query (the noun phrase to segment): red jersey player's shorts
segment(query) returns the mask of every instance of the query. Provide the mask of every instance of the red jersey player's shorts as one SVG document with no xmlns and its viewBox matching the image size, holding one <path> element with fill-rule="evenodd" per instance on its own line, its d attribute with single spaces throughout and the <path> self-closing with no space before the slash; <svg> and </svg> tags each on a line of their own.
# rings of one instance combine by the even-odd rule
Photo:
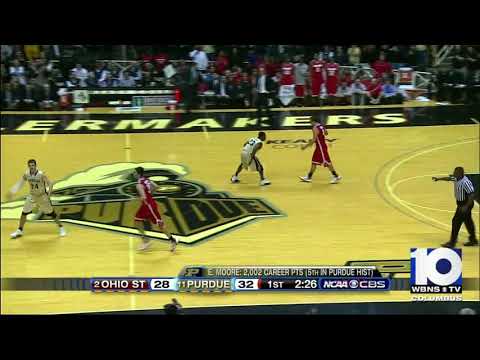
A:
<svg viewBox="0 0 480 360">
<path fill-rule="evenodd" d="M 336 95 L 337 91 L 338 82 L 336 77 L 329 77 L 331 78 L 327 78 L 326 84 L 327 94 L 330 96 Z"/>
<path fill-rule="evenodd" d="M 312 96 L 320 96 L 321 86 L 323 82 L 323 80 L 319 77 L 312 77 L 311 86 L 311 90 Z"/>
<path fill-rule="evenodd" d="M 326 167 L 331 164 L 331 161 L 329 156 L 327 144 L 324 142 L 322 143 L 317 140 L 316 147 L 312 159 L 312 163 L 318 165 L 322 165 Z"/>
<path fill-rule="evenodd" d="M 159 214 L 156 202 L 153 200 L 148 200 L 143 201 L 135 216 L 135 220 L 139 221 L 143 221 L 147 220 L 154 224 L 163 225 L 163 221 L 160 214 Z"/>
<path fill-rule="evenodd" d="M 295 85 L 295 91 L 296 97 L 302 97 L 303 99 L 305 92 L 305 86 L 303 85 Z"/>
</svg>

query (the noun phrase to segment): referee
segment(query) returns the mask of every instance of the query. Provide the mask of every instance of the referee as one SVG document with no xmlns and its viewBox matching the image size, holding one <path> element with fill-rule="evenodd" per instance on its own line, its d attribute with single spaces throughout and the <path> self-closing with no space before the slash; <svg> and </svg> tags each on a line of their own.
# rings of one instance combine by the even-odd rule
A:
<svg viewBox="0 0 480 360">
<path fill-rule="evenodd" d="M 456 244 L 459 231 L 461 227 L 462 223 L 464 223 L 469 233 L 469 241 L 463 245 L 468 246 L 474 246 L 478 245 L 478 241 L 475 236 L 475 228 L 471 213 L 474 205 L 475 191 L 472 183 L 468 177 L 464 176 L 464 171 L 463 167 L 456 167 L 454 170 L 453 176 L 443 177 L 432 177 L 433 181 L 443 180 L 444 181 L 454 181 L 454 192 L 457 204 L 457 208 L 454 216 L 452 219 L 452 225 L 450 241 L 441 245 L 444 247 L 454 248 Z"/>
</svg>

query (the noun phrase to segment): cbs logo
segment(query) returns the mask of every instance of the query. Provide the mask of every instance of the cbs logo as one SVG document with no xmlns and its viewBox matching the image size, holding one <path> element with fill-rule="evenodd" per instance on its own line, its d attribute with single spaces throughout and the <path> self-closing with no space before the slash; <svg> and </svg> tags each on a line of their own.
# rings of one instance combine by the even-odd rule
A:
<svg viewBox="0 0 480 360">
<path fill-rule="evenodd" d="M 413 248 L 411 251 L 411 270 L 410 283 L 413 285 L 436 285 L 440 286 L 457 285 L 461 285 L 462 281 L 462 266 L 461 249 L 439 248 L 434 249 L 428 248 Z"/>
</svg>

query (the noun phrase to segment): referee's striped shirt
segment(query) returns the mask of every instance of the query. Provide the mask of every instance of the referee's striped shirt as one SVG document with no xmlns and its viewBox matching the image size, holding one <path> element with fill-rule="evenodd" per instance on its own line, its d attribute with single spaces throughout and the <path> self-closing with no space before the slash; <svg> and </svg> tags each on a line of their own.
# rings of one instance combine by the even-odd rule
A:
<svg viewBox="0 0 480 360">
<path fill-rule="evenodd" d="M 458 180 L 453 176 L 451 176 L 451 179 L 455 181 L 454 188 L 454 192 L 457 203 L 463 203 L 467 200 L 469 195 L 473 193 L 474 193 L 474 188 L 472 183 L 468 177 L 466 176 L 462 176 L 464 177 L 459 180 Z"/>
</svg>

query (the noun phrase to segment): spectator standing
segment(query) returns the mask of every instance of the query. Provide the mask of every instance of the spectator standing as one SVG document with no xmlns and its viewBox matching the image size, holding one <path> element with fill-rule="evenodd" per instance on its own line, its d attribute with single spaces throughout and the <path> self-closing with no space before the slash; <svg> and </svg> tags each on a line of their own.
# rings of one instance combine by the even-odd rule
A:
<svg viewBox="0 0 480 360">
<path fill-rule="evenodd" d="M 242 73 L 242 77 L 238 90 L 238 95 L 239 99 L 243 104 L 244 107 L 250 107 L 250 104 L 252 104 L 251 96 L 252 94 L 252 85 L 247 73 L 243 72 L 245 73 Z"/>
<path fill-rule="evenodd" d="M 265 58 L 265 62 L 264 64 L 266 75 L 270 77 L 274 76 L 276 73 L 280 68 L 280 64 L 277 63 L 279 62 L 275 62 L 274 58 L 270 56 L 266 56 Z"/>
<path fill-rule="evenodd" d="M 300 106 L 304 106 L 305 89 L 306 85 L 306 80 L 308 73 L 308 66 L 303 59 L 303 56 L 299 56 L 299 61 L 295 65 L 294 77 L 295 79 L 295 93 L 297 102 Z"/>
<path fill-rule="evenodd" d="M 326 86 L 327 96 L 329 97 L 329 101 L 335 103 L 335 97 L 337 90 L 339 79 L 339 70 L 340 68 L 338 64 L 334 62 L 333 57 L 329 56 L 327 60 L 325 67 L 326 77 Z"/>
<path fill-rule="evenodd" d="M 79 84 L 81 87 L 85 87 L 86 85 L 86 80 L 88 77 L 88 72 L 85 68 L 84 69 L 80 63 L 77 63 L 75 68 L 72 69 L 72 73 L 77 80 L 78 80 Z"/>
<path fill-rule="evenodd" d="M 383 78 L 384 75 L 390 76 L 392 73 L 392 68 L 391 64 L 387 61 L 384 53 L 381 53 L 379 57 L 371 66 L 374 71 L 375 77 L 379 78 Z"/>
<path fill-rule="evenodd" d="M 259 71 L 258 77 L 257 77 L 255 86 L 257 95 L 257 116 L 258 120 L 262 120 L 262 110 L 266 112 L 267 117 L 271 117 L 270 109 L 269 104 L 269 95 L 272 88 L 271 80 L 266 74 L 264 68 L 260 68 Z"/>
<path fill-rule="evenodd" d="M 203 50 L 201 45 L 199 45 L 194 48 L 196 49 L 189 53 L 190 57 L 196 65 L 196 70 L 200 72 L 204 72 L 207 70 L 208 66 L 208 58 L 206 54 Z"/>
<path fill-rule="evenodd" d="M 286 57 L 284 62 L 281 67 L 282 76 L 281 81 L 281 85 L 293 85 L 295 84 L 294 73 L 295 67 L 288 57 Z"/>
<path fill-rule="evenodd" d="M 270 85 L 271 87 L 270 98 L 272 102 L 272 106 L 279 107 L 283 106 L 282 105 L 279 98 L 278 97 L 281 81 L 282 76 L 281 71 L 277 71 L 277 72 L 274 77 L 270 77 Z"/>
<path fill-rule="evenodd" d="M 186 112 L 190 113 L 192 109 L 196 106 L 197 100 L 197 91 L 199 79 L 199 73 L 197 69 L 197 63 L 193 61 L 187 69 L 186 74 L 186 87 L 184 95 L 184 100 Z"/>
<path fill-rule="evenodd" d="M 15 59 L 9 69 L 9 73 L 11 78 L 15 77 L 22 86 L 26 85 L 26 76 L 24 67 L 20 65 L 19 59 Z"/>
<path fill-rule="evenodd" d="M 367 90 L 366 86 L 362 83 L 359 77 L 357 77 L 354 82 L 351 86 L 350 88 L 351 96 L 351 104 L 354 105 L 364 105 L 365 103 L 365 98 Z"/>
<path fill-rule="evenodd" d="M 357 45 L 352 45 L 348 50 L 347 52 L 348 56 L 348 61 L 349 65 L 358 66 L 360 62 L 361 56 L 361 50 L 359 46 Z"/>
<path fill-rule="evenodd" d="M 319 99 L 321 94 L 322 86 L 324 86 L 326 76 L 325 71 L 325 61 L 323 60 L 323 56 L 321 52 L 320 52 L 317 57 L 310 62 L 310 83 L 311 91 L 310 91 L 312 98 L 316 98 Z"/>
<path fill-rule="evenodd" d="M 229 61 L 224 51 L 220 51 L 215 62 L 216 70 L 217 73 L 221 75 L 224 75 L 225 71 L 229 66 Z"/>
</svg>

